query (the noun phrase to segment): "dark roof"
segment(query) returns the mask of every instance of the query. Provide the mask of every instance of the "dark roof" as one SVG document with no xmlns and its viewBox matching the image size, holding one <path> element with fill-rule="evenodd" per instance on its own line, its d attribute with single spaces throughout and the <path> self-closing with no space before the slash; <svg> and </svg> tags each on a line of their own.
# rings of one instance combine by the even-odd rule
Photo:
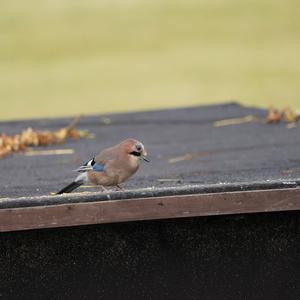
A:
<svg viewBox="0 0 300 300">
<path fill-rule="evenodd" d="M 214 121 L 251 115 L 263 118 L 267 112 L 261 109 L 244 107 L 234 103 L 229 104 L 144 112 L 83 117 L 77 127 L 95 133 L 95 139 L 83 139 L 79 141 L 70 140 L 64 144 L 47 147 L 47 149 L 55 149 L 72 148 L 76 152 L 71 155 L 43 156 L 26 156 L 22 153 L 13 155 L 1 160 L 0 183 L 1 183 L 0 198 L 11 197 L 22 197 L 47 195 L 60 189 L 75 177 L 74 169 L 94 156 L 99 150 L 117 143 L 121 140 L 129 137 L 133 137 L 143 142 L 147 149 L 151 163 L 142 165 L 139 171 L 124 185 L 126 189 L 132 189 L 154 187 L 151 192 L 164 187 L 178 187 L 177 191 L 181 190 L 210 188 L 215 185 L 225 190 L 242 184 L 247 190 L 256 185 L 263 185 L 271 187 L 273 183 L 278 186 L 299 184 L 300 172 L 300 126 L 288 130 L 284 123 L 269 125 L 259 122 L 253 122 L 221 127 L 214 127 Z M 18 121 L 0 123 L 0 132 L 11 133 L 20 131 L 29 126 L 35 129 L 46 129 L 53 130 L 67 125 L 71 119 L 62 119 Z M 192 154 L 190 158 L 171 162 L 168 160 L 182 156 Z M 98 188 L 87 188 L 89 192 L 98 191 Z M 80 187 L 79 192 L 85 191 Z"/>
</svg>

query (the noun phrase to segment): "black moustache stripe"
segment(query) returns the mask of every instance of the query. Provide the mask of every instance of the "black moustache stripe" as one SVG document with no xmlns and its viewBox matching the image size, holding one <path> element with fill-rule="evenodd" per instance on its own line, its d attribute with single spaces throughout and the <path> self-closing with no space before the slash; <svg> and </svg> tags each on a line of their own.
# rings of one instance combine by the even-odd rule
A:
<svg viewBox="0 0 300 300">
<path fill-rule="evenodd" d="M 139 152 L 134 151 L 129 154 L 136 156 L 141 156 L 141 153 Z"/>
</svg>

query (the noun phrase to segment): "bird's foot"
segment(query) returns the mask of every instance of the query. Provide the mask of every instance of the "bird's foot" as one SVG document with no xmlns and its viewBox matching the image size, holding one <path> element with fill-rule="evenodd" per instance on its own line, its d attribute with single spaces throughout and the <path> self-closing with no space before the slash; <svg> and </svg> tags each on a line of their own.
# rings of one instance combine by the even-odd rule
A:
<svg viewBox="0 0 300 300">
<path fill-rule="evenodd" d="M 121 186 L 118 184 L 116 186 L 119 191 L 125 191 L 125 189 Z"/>
<path fill-rule="evenodd" d="M 101 185 L 100 188 L 101 188 L 103 192 L 107 192 L 108 191 L 105 187 Z"/>
</svg>

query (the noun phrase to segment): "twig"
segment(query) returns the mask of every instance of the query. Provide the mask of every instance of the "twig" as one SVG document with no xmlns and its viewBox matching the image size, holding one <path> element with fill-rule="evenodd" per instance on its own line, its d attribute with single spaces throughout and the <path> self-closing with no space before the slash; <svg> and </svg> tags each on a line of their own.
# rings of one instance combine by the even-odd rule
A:
<svg viewBox="0 0 300 300">
<path fill-rule="evenodd" d="M 63 155 L 74 154 L 74 149 L 62 149 L 44 150 L 33 150 L 31 149 L 25 152 L 26 157 L 27 156 L 35 156 L 52 155 Z"/>
<path fill-rule="evenodd" d="M 182 180 L 177 178 L 171 179 L 173 178 L 160 178 L 162 179 L 157 179 L 158 182 L 181 182 Z"/>
<path fill-rule="evenodd" d="M 207 152 L 195 152 L 193 153 L 188 153 L 184 155 L 172 158 L 171 158 L 167 161 L 170 163 L 176 163 L 182 161 L 190 160 L 194 157 L 200 157 L 209 155 L 209 153 Z"/>
<path fill-rule="evenodd" d="M 78 123 L 80 121 L 81 115 L 79 115 L 75 117 L 69 124 L 66 128 L 69 133 L 72 129 L 76 128 L 75 127 Z"/>
<path fill-rule="evenodd" d="M 239 118 L 235 118 L 227 119 L 216 121 L 213 123 L 214 127 L 221 127 L 231 125 L 235 125 L 247 123 L 255 121 L 258 121 L 258 118 L 252 115 L 247 115 L 247 116 Z"/>
</svg>

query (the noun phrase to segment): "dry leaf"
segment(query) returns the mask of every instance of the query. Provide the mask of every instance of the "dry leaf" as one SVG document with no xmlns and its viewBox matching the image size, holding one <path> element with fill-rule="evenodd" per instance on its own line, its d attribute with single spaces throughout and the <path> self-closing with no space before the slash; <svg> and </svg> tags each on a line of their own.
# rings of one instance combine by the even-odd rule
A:
<svg viewBox="0 0 300 300">
<path fill-rule="evenodd" d="M 266 118 L 266 122 L 270 124 L 273 123 L 277 123 L 281 121 L 286 121 L 284 122 L 288 123 L 287 128 L 291 128 L 295 127 L 297 122 L 300 118 L 300 116 L 298 112 L 288 107 L 286 107 L 281 111 L 278 110 L 278 109 L 271 107 L 268 111 Z"/>
<path fill-rule="evenodd" d="M 274 108 L 272 106 L 268 111 L 266 118 L 266 122 L 270 124 L 271 123 L 276 123 L 280 122 L 282 116 L 280 112 L 278 112 L 280 111 Z"/>
<path fill-rule="evenodd" d="M 0 159 L 14 152 L 24 151 L 29 147 L 43 146 L 55 144 L 59 144 L 64 143 L 67 138 L 79 139 L 83 137 L 88 137 L 89 133 L 85 131 L 75 129 L 75 125 L 79 122 L 79 117 L 76 117 L 68 126 L 52 132 L 47 130 L 41 131 L 36 131 L 31 128 L 24 129 L 20 134 L 17 134 L 10 136 L 4 134 L 0 134 Z"/>
<path fill-rule="evenodd" d="M 287 107 L 283 109 L 282 114 L 284 120 L 288 123 L 295 123 L 297 120 L 297 116 L 296 112 L 295 112 L 288 107 Z"/>
</svg>

